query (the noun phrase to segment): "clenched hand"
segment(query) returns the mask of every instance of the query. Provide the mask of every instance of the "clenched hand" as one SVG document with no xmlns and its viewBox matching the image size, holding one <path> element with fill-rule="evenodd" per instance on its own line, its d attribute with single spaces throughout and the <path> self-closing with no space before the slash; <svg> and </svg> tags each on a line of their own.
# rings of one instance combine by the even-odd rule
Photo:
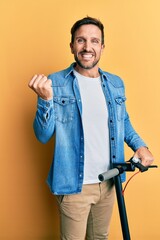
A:
<svg viewBox="0 0 160 240">
<path fill-rule="evenodd" d="M 41 74 L 39 75 L 34 75 L 30 81 L 28 85 L 33 91 L 37 93 L 38 96 L 45 100 L 51 100 L 53 98 L 52 81 L 45 76 L 46 75 Z"/>
<path fill-rule="evenodd" d="M 154 160 L 153 156 L 149 150 L 145 147 L 141 147 L 135 152 L 134 157 L 135 157 L 140 159 L 142 163 L 142 165 L 146 166 L 150 166 L 153 162 Z"/>
</svg>

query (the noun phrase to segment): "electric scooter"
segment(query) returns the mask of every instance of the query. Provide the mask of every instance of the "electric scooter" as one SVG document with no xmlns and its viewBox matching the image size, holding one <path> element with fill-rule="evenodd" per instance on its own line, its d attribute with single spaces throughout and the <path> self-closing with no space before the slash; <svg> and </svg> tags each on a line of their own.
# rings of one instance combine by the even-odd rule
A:
<svg viewBox="0 0 160 240">
<path fill-rule="evenodd" d="M 135 171 L 136 168 L 138 168 L 140 172 L 144 172 L 148 170 L 150 168 L 156 168 L 159 166 L 153 165 L 147 166 L 147 167 L 142 165 L 140 159 L 133 157 L 128 161 L 124 163 L 114 164 L 112 169 L 106 172 L 99 174 L 98 178 L 99 178 L 100 181 L 104 181 L 108 180 L 112 178 L 114 179 L 115 186 L 119 212 L 121 225 L 123 237 L 124 240 L 129 240 L 131 239 L 130 234 L 128 222 L 126 209 L 122 185 L 121 179 L 120 175 L 125 172 L 132 171 L 132 172 Z"/>
</svg>

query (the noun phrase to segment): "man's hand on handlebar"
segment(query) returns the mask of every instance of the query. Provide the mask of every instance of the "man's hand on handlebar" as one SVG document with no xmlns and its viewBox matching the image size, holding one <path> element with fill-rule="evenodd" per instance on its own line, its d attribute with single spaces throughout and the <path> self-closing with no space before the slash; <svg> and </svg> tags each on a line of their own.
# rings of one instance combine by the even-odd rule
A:
<svg viewBox="0 0 160 240">
<path fill-rule="evenodd" d="M 139 158 L 141 160 L 141 164 L 144 166 L 146 166 L 146 167 L 151 165 L 152 164 L 154 160 L 153 156 L 149 150 L 147 149 L 149 148 L 144 147 L 140 147 L 135 153 L 133 157 L 135 158 Z"/>
</svg>

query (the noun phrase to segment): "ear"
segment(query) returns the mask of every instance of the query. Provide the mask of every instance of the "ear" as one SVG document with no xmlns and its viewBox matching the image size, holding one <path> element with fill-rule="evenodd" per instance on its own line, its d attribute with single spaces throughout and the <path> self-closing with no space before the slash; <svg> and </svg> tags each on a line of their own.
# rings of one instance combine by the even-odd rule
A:
<svg viewBox="0 0 160 240">
<path fill-rule="evenodd" d="M 73 45 L 73 43 L 70 43 L 70 45 L 71 53 L 74 54 Z"/>
<path fill-rule="evenodd" d="M 102 54 L 105 48 L 105 44 L 102 44 L 101 50 Z"/>
</svg>

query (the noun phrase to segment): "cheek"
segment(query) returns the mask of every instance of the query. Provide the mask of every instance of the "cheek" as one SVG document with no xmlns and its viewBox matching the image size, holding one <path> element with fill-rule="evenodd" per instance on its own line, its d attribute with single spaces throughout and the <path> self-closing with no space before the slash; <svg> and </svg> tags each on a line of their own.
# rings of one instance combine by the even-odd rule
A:
<svg viewBox="0 0 160 240">
<path fill-rule="evenodd" d="M 79 55 L 77 54 L 83 50 L 79 48 L 75 48 L 75 47 L 71 49 L 72 54 L 77 55 Z"/>
<path fill-rule="evenodd" d="M 103 49 L 101 49 L 97 51 L 97 53 L 100 57 L 103 52 Z"/>
</svg>

